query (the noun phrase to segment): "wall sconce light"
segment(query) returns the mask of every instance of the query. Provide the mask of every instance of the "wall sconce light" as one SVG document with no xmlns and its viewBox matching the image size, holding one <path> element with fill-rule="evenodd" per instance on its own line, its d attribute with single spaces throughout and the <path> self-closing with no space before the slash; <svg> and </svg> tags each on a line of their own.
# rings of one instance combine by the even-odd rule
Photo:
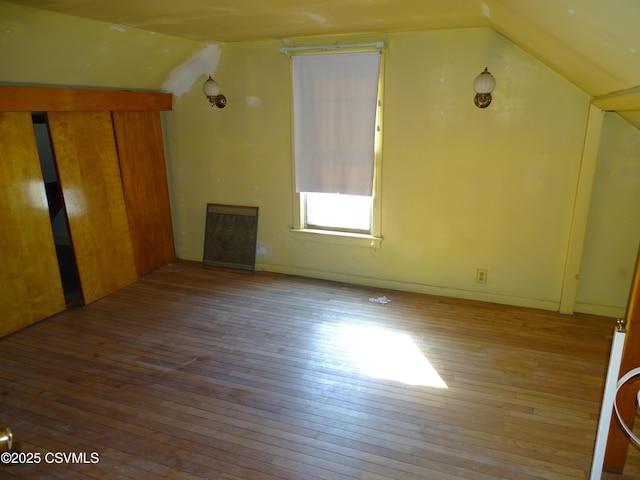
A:
<svg viewBox="0 0 640 480">
<path fill-rule="evenodd" d="M 475 105 L 479 108 L 486 108 L 491 104 L 492 98 L 491 93 L 495 87 L 496 83 L 495 79 L 488 70 L 486 67 L 474 80 L 473 87 L 476 92 L 474 100 Z"/>
<path fill-rule="evenodd" d="M 206 96 L 213 107 L 224 108 L 227 102 L 225 96 L 219 93 L 219 86 L 217 82 L 216 82 L 210 75 L 203 85 L 203 91 Z"/>
</svg>

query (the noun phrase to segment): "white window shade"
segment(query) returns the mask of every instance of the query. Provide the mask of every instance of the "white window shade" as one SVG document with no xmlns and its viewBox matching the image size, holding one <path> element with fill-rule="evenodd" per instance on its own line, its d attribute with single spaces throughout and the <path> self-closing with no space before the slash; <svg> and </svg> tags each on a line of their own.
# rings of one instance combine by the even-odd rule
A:
<svg viewBox="0 0 640 480">
<path fill-rule="evenodd" d="M 294 127 L 294 150 L 297 192 L 339 193 L 343 194 L 372 196 L 374 166 L 376 118 L 380 53 L 376 52 L 306 55 L 292 56 Z"/>
</svg>

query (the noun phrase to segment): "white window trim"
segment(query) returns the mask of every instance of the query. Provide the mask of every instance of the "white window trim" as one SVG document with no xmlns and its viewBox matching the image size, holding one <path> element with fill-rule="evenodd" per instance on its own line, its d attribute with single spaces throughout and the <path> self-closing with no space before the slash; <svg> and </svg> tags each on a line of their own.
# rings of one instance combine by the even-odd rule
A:
<svg viewBox="0 0 640 480">
<path fill-rule="evenodd" d="M 373 248 L 380 248 L 383 238 L 373 235 L 359 234 L 346 232 L 327 230 L 301 229 L 291 229 L 294 239 L 299 240 L 340 245 Z"/>
<path fill-rule="evenodd" d="M 383 241 L 381 223 L 381 192 L 382 148 L 384 88 L 386 49 L 380 48 L 380 63 L 378 85 L 378 105 L 376 117 L 376 128 L 374 162 L 374 175 L 371 234 L 363 234 L 347 232 L 336 230 L 321 230 L 304 228 L 305 222 L 301 193 L 296 192 L 295 183 L 295 174 L 292 175 L 293 209 L 293 226 L 290 230 L 295 240 L 311 241 L 341 245 L 371 248 L 380 248 Z M 291 153 L 292 169 L 295 173 L 294 140 L 293 134 L 291 140 Z M 326 53 L 326 50 L 320 49 L 305 51 L 305 54 Z M 360 51 L 371 50 L 369 48 L 351 50 Z M 291 106 L 291 115 L 293 115 L 293 106 Z"/>
</svg>

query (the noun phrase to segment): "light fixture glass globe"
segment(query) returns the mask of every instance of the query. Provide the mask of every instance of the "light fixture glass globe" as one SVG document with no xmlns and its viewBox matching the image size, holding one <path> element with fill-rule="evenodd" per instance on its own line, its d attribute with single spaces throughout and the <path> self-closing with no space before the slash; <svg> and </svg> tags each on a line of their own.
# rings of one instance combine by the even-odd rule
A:
<svg viewBox="0 0 640 480">
<path fill-rule="evenodd" d="M 218 95 L 219 93 L 219 86 L 217 82 L 210 76 L 209 77 L 205 82 L 203 86 L 203 90 L 204 94 L 208 97 L 214 97 Z"/>
<path fill-rule="evenodd" d="M 476 93 L 483 94 L 490 94 L 495 87 L 496 83 L 495 79 L 488 70 L 486 67 L 485 70 L 478 75 L 474 81 L 473 87 Z"/>
</svg>

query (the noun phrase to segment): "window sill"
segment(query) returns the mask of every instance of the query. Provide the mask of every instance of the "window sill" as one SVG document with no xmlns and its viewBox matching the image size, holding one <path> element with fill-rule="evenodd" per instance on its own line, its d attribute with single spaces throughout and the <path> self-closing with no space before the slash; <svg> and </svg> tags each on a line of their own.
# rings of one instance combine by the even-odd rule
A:
<svg viewBox="0 0 640 480">
<path fill-rule="evenodd" d="M 370 235 L 335 231 L 304 229 L 291 229 L 294 239 L 300 240 L 343 245 L 372 248 L 380 248 L 383 238 Z"/>
</svg>

